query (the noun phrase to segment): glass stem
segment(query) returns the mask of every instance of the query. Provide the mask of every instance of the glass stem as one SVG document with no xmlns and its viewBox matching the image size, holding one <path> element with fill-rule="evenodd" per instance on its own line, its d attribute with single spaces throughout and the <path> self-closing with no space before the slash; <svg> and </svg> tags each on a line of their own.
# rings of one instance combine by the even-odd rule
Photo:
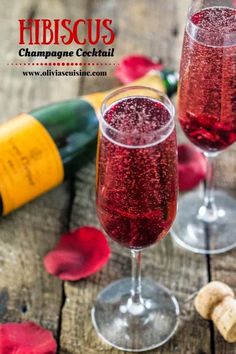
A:
<svg viewBox="0 0 236 354">
<path fill-rule="evenodd" d="M 204 200 L 204 204 L 208 210 L 213 208 L 215 204 L 214 191 L 214 158 L 212 157 L 206 156 L 207 160 L 207 168 L 205 186 Z"/>
<path fill-rule="evenodd" d="M 204 200 L 203 204 L 200 208 L 198 214 L 199 219 L 200 219 L 206 222 L 212 222 L 216 220 L 218 216 L 217 208 L 215 203 L 214 188 L 214 157 L 208 155 L 208 154 L 204 154 L 207 160 L 207 169 L 205 183 Z"/>
<path fill-rule="evenodd" d="M 135 304 L 135 303 L 138 304 L 142 303 L 141 290 L 141 251 L 137 251 L 131 250 L 132 260 L 132 284 L 131 295 L 132 303 Z"/>
</svg>

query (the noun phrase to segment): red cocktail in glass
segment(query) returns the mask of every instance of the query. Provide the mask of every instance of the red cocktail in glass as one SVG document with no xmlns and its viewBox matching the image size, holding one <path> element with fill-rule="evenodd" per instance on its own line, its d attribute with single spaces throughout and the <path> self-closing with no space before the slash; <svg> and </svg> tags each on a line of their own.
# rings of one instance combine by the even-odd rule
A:
<svg viewBox="0 0 236 354">
<path fill-rule="evenodd" d="M 175 218 L 177 195 L 176 162 L 176 138 L 174 129 L 169 136 L 158 144 L 141 148 L 133 148 L 116 144 L 103 135 L 100 139 L 98 161 L 97 209 L 100 222 L 107 234 L 113 239 L 122 245 L 134 249 L 142 249 L 162 239 L 167 233 Z M 135 135 L 140 135 L 139 144 L 145 145 L 150 133 L 150 129 L 161 129 L 170 119 L 170 113 L 163 103 L 143 97 L 133 97 L 118 101 L 105 113 L 104 118 L 113 128 L 121 130 L 132 135 L 129 139 L 131 144 L 135 144 L 137 139 Z M 144 122 L 143 114 L 147 117 Z"/>
</svg>

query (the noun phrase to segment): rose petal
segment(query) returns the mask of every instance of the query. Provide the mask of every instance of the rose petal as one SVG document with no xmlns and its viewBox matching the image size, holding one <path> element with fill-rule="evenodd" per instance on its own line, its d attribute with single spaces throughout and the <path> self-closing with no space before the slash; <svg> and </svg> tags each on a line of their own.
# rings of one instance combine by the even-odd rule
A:
<svg viewBox="0 0 236 354">
<path fill-rule="evenodd" d="M 56 342 L 51 332 L 32 322 L 24 322 L 22 323 L 10 323 L 0 324 L 0 353 L 5 354 L 11 354 L 15 353 L 20 354 L 55 354 L 57 347 Z"/>
<path fill-rule="evenodd" d="M 191 189 L 195 187 L 204 179 L 206 175 L 206 171 L 207 163 L 202 153 L 192 146 L 186 144 L 182 144 L 178 146 L 178 163 L 179 183 L 179 187 L 180 191 L 186 191 Z"/>
<path fill-rule="evenodd" d="M 115 76 L 123 83 L 126 84 L 131 82 L 143 76 L 149 71 L 153 69 L 158 70 L 162 70 L 163 66 L 163 65 L 156 61 L 155 61 L 148 57 L 141 55 L 129 55 L 131 56 L 124 57 L 121 61 L 115 72 Z"/>
<path fill-rule="evenodd" d="M 60 241 L 52 251 L 48 253 L 44 259 L 44 265 L 48 273 L 52 274 L 64 280 L 77 280 L 87 277 L 101 269 L 108 261 L 110 254 L 110 249 L 106 238 L 101 231 L 93 227 L 82 227 L 67 234 L 62 235 Z"/>
</svg>

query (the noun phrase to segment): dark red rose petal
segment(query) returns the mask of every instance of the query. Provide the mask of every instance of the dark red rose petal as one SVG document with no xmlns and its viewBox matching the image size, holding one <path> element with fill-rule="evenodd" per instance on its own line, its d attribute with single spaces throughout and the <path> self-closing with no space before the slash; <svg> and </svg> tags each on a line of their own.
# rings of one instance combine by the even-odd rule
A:
<svg viewBox="0 0 236 354">
<path fill-rule="evenodd" d="M 179 183 L 179 187 L 180 191 L 186 191 L 192 189 L 198 185 L 206 176 L 206 168 L 207 164 L 205 159 L 202 153 L 192 146 L 186 144 L 182 144 L 178 146 L 178 163 Z"/>
<path fill-rule="evenodd" d="M 107 240 L 101 231 L 93 227 L 82 227 L 67 234 L 62 235 L 60 241 L 52 251 L 48 253 L 44 259 L 44 265 L 48 273 L 56 276 L 64 280 L 77 280 L 87 277 L 101 269 L 108 261 L 110 254 L 110 249 Z"/>
<path fill-rule="evenodd" d="M 15 353 L 20 354 L 55 354 L 57 347 L 56 342 L 51 332 L 32 322 L 25 322 L 21 323 L 10 323 L 0 324 L 0 354 L 11 354 Z"/>
<path fill-rule="evenodd" d="M 162 64 L 161 64 L 156 61 L 155 61 L 148 57 L 141 55 L 129 55 L 131 56 L 124 57 L 121 61 L 115 72 L 115 76 L 123 83 L 126 84 L 130 83 L 139 78 L 143 76 L 149 71 L 153 69 L 157 70 L 161 70 L 163 68 Z"/>
</svg>

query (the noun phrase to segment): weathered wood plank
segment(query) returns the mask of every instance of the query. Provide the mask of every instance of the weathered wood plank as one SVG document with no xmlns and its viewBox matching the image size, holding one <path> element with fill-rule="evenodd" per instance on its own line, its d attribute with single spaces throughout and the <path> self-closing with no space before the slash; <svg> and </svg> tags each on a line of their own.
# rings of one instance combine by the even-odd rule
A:
<svg viewBox="0 0 236 354">
<path fill-rule="evenodd" d="M 236 198 L 236 172 L 235 174 L 236 167 L 235 160 L 236 148 L 236 144 L 235 144 L 227 150 L 222 153 L 217 159 L 216 168 L 216 176 L 215 176 L 217 188 L 222 188 L 233 197 Z M 211 276 L 212 280 L 218 280 L 222 281 L 231 286 L 236 294 L 236 265 L 235 261 L 236 255 L 236 249 L 231 251 L 220 255 L 210 257 L 210 268 Z M 215 354 L 236 354 L 236 344 L 230 344 L 224 341 L 221 335 L 215 329 Z M 235 229 L 231 231 L 235 234 Z"/>
<path fill-rule="evenodd" d="M 122 0 L 118 2 L 101 0 L 97 1 L 90 1 L 90 17 L 100 17 L 104 16 L 113 18 L 115 27 L 117 31 L 116 48 L 116 61 L 125 54 L 138 53 L 162 57 L 163 61 L 173 67 L 177 68 L 181 49 L 183 30 L 187 8 L 189 1 L 185 0 L 181 2 L 174 1 L 170 2 L 153 0 L 143 1 Z M 181 306 L 181 322 L 177 333 L 170 342 L 161 348 L 150 352 L 166 354 L 171 352 L 183 354 L 210 353 L 210 333 L 208 323 L 203 321 L 195 314 L 192 303 L 189 297 L 207 281 L 206 257 L 194 255 L 179 248 L 169 236 L 153 249 L 145 250 L 143 260 L 143 273 L 171 288 L 178 298 Z M 75 283 L 66 282 L 65 287 L 66 300 L 62 315 L 61 352 L 77 354 L 88 353 L 119 353 L 118 351 L 106 345 L 98 339 L 92 327 L 90 316 L 90 310 L 98 292 L 112 281 L 130 275 L 130 263 L 128 251 L 111 242 L 112 248 L 112 258 L 106 267 L 102 271 L 86 280 Z M 71 216 L 71 228 L 87 224 L 99 226 L 95 210 L 95 170 L 94 163 L 89 163 L 77 176 L 73 209 Z M 86 80 L 83 87 L 85 92 L 112 87 L 116 82 L 110 73 L 109 79 Z"/>
<path fill-rule="evenodd" d="M 57 335 L 62 297 L 62 282 L 48 275 L 45 271 L 43 265 L 43 257 L 56 243 L 59 235 L 67 228 L 68 218 L 69 195 L 68 186 L 65 185 L 6 217 L 0 220 L 0 322 L 10 321 L 33 320 L 52 330 Z M 81 15 L 84 16 L 82 1 L 70 1 L 70 8 L 63 0 L 44 0 L 39 2 L 34 0 L 12 1 L 2 0 L 0 6 L 1 36 L 1 77 L 0 116 L 2 121 L 22 111 L 27 111 L 50 102 L 69 98 L 77 95 L 79 78 L 69 78 L 65 80 L 58 77 L 24 77 L 20 68 L 9 67 L 5 63 L 18 61 L 18 19 L 32 16 L 43 18 L 58 18 L 71 17 L 72 8 L 81 7 Z"/>
</svg>

